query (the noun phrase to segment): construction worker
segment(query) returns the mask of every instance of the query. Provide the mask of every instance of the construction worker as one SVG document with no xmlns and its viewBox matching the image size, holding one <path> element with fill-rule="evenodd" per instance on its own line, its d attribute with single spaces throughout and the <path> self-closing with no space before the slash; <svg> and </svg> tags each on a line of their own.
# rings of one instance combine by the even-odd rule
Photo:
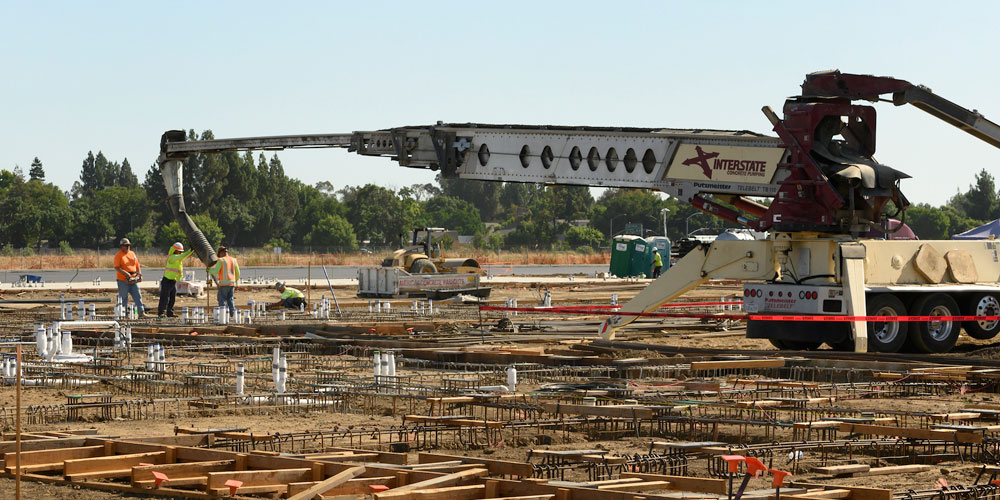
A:
<svg viewBox="0 0 1000 500">
<path fill-rule="evenodd" d="M 283 282 L 277 282 L 273 287 L 282 294 L 280 300 L 270 305 L 271 308 L 283 307 L 286 308 L 299 308 L 305 304 L 305 298 L 303 292 L 297 289 L 291 287 L 287 287 Z"/>
<path fill-rule="evenodd" d="M 228 249 L 224 246 L 220 246 L 217 251 L 218 259 L 216 263 L 212 267 L 208 268 L 208 272 L 211 278 L 215 280 L 219 287 L 217 295 L 218 301 L 220 307 L 228 307 L 231 316 L 235 316 L 234 294 L 235 288 L 240 276 L 240 270 L 236 259 L 228 255 Z"/>
<path fill-rule="evenodd" d="M 662 259 L 659 251 L 654 248 L 654 254 L 653 267 L 652 278 L 658 278 L 660 275 L 662 267 Z"/>
<path fill-rule="evenodd" d="M 128 297 L 131 295 L 138 310 L 138 315 L 145 316 L 144 306 L 142 301 L 138 283 L 142 281 L 141 266 L 135 254 L 131 249 L 131 244 L 129 238 L 122 238 L 120 241 L 120 250 L 114 257 L 114 267 L 116 271 L 118 294 L 123 307 L 127 307 L 128 301 Z"/>
<path fill-rule="evenodd" d="M 157 311 L 157 317 L 163 317 L 165 313 L 167 317 L 174 317 L 173 307 L 175 303 L 177 282 L 183 280 L 183 260 L 192 254 L 193 250 L 185 252 L 183 244 L 179 242 L 175 242 L 168 251 L 167 261 L 161 281 L 159 292 L 159 301 Z"/>
</svg>

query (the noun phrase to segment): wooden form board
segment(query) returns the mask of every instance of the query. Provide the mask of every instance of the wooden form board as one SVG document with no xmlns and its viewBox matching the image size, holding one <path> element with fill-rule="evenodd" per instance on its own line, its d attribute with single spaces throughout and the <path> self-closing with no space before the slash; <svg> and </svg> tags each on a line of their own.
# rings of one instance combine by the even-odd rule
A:
<svg viewBox="0 0 1000 500">
<path fill-rule="evenodd" d="M 624 472 L 621 475 L 622 478 L 637 478 L 649 481 L 664 481 L 669 483 L 667 489 L 723 495 L 727 494 L 727 482 L 723 479 L 717 479 L 667 475 Z"/>
<path fill-rule="evenodd" d="M 975 432 L 951 431 L 873 425 L 848 423 L 841 423 L 840 431 L 845 432 L 869 435 L 882 435 L 915 439 L 924 439 L 977 444 L 983 442 L 983 434 Z"/>
<path fill-rule="evenodd" d="M 849 490 L 851 500 L 892 500 L 892 490 L 887 489 L 833 485 L 793 482 L 790 486 L 798 488 L 817 489 L 827 490 L 830 489 L 838 489 Z M 782 499 L 786 496 L 782 494 Z"/>
<path fill-rule="evenodd" d="M 397 493 L 422 489 L 435 488 L 456 485 L 466 482 L 472 481 L 478 478 L 488 475 L 488 470 L 485 468 L 477 468 L 448 474 L 404 485 L 382 493 L 382 494 Z"/>
<path fill-rule="evenodd" d="M 178 484 L 178 482 L 197 478 L 199 480 L 193 484 L 207 484 L 207 473 L 233 470 L 236 465 L 236 460 L 220 460 L 218 461 L 194 462 L 143 466 L 135 466 L 131 468 L 131 482 L 133 486 L 144 487 L 150 487 L 156 482 L 152 472 L 159 472 L 167 475 L 169 479 L 166 484 Z M 186 484 L 192 484 L 189 480 Z"/>
<path fill-rule="evenodd" d="M 302 492 L 289 496 L 289 500 L 312 500 L 316 495 L 324 493 L 334 488 L 343 484 L 367 471 L 364 466 L 358 466 L 347 469 L 318 483 Z"/>
<path fill-rule="evenodd" d="M 398 491 L 400 488 L 374 494 L 375 500 L 472 500 L 483 499 L 485 496 L 485 484 L 470 484 L 472 485 L 455 486 L 436 488 L 424 488 L 402 491 Z"/>
<path fill-rule="evenodd" d="M 421 452 L 418 456 L 418 463 L 422 464 L 429 463 L 435 463 L 451 461 L 458 461 L 464 464 L 480 464 L 486 468 L 490 474 L 529 477 L 533 476 L 533 468 L 530 463 L 472 457 L 458 456 L 443 454 Z"/>
<path fill-rule="evenodd" d="M 325 496 L 364 495 L 371 494 L 370 486 L 375 485 L 382 485 L 391 488 L 396 485 L 397 478 L 394 476 L 384 476 L 380 477 L 366 477 L 351 479 L 342 484 L 332 487 L 321 494 Z M 290 496 L 300 493 L 315 485 L 319 484 L 319 482 L 306 482 L 302 483 L 289 483 L 287 493 Z"/>
<path fill-rule="evenodd" d="M 167 453 L 162 451 L 123 455 L 114 455 L 101 457 L 64 460 L 63 475 L 69 480 L 82 480 L 96 478 L 131 477 L 131 467 L 136 466 L 142 463 L 161 464 L 168 460 Z"/>
<path fill-rule="evenodd" d="M 62 470 L 64 460 L 98 457 L 105 455 L 105 446 L 87 446 L 85 447 L 62 448 L 25 452 L 21 452 L 21 472 L 32 472 L 56 470 Z M 15 453 L 6 453 L 3 458 L 6 471 L 13 473 L 14 469 L 18 464 Z"/>
</svg>

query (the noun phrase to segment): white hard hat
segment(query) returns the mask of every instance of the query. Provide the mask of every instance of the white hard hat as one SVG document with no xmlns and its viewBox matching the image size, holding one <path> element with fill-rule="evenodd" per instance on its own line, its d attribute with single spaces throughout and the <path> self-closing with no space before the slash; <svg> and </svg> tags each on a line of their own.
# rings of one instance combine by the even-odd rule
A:
<svg viewBox="0 0 1000 500">
<path fill-rule="evenodd" d="M 184 251 L 184 247 L 182 243 L 180 242 L 175 242 L 172 246 L 174 249 L 180 252 L 182 252 Z"/>
</svg>

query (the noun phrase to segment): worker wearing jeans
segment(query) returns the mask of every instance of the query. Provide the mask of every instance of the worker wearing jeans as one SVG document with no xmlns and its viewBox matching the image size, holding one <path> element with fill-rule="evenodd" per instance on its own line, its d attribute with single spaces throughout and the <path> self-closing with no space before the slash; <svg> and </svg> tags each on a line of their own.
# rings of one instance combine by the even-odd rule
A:
<svg viewBox="0 0 1000 500">
<path fill-rule="evenodd" d="M 129 295 L 131 296 L 137 308 L 139 316 L 144 315 L 144 309 L 138 284 L 142 280 L 141 267 L 135 254 L 130 248 L 131 244 L 129 238 L 122 238 L 120 241 L 120 250 L 114 257 L 114 267 L 116 271 L 118 294 L 123 307 L 127 307 Z"/>
<path fill-rule="evenodd" d="M 235 286 L 239 279 L 240 271 L 238 264 L 234 258 L 228 255 L 228 249 L 224 246 L 220 246 L 217 252 L 219 258 L 215 265 L 208 269 L 209 274 L 218 284 L 219 288 L 217 294 L 218 303 L 220 307 L 227 307 L 231 316 L 235 316 L 234 294 Z"/>
</svg>

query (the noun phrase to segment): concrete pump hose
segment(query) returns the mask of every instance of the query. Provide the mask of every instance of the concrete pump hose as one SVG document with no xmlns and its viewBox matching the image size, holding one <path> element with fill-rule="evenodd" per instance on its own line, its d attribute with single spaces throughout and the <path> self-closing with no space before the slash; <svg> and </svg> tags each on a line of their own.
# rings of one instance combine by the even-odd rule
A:
<svg viewBox="0 0 1000 500">
<path fill-rule="evenodd" d="M 218 258 L 214 250 L 202 232 L 188 215 L 184 209 L 184 204 L 182 195 L 177 195 L 169 197 L 169 203 L 176 220 L 185 234 L 189 243 L 202 262 L 207 266 L 211 266 L 215 264 Z"/>
</svg>

